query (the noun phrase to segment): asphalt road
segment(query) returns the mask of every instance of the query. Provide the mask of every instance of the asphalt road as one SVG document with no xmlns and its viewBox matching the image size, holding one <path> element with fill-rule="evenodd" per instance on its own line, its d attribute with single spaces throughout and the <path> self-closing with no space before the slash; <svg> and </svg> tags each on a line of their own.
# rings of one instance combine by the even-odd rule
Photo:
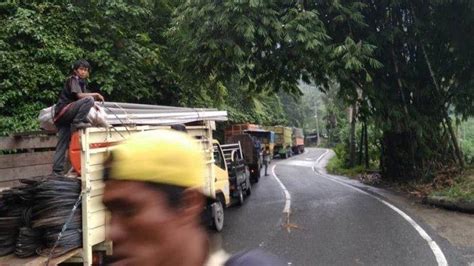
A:
<svg viewBox="0 0 474 266">
<path fill-rule="evenodd" d="M 447 265 L 463 265 L 454 248 L 438 236 L 429 227 L 418 220 L 415 214 L 406 213 L 401 206 L 391 208 L 376 195 L 372 195 L 353 187 L 349 181 L 321 173 L 318 169 L 321 165 L 326 150 L 308 148 L 305 153 L 286 160 L 273 160 L 274 176 L 269 169 L 269 176 L 263 176 L 258 184 L 254 184 L 252 194 L 243 206 L 227 208 L 225 215 L 225 226 L 223 232 L 213 236 L 220 239 L 223 248 L 230 253 L 257 248 L 276 254 L 290 265 Z M 290 214 L 283 213 L 284 207 L 290 203 Z M 292 199 L 287 202 L 288 195 Z M 285 188 L 289 195 L 284 194 Z"/>
</svg>

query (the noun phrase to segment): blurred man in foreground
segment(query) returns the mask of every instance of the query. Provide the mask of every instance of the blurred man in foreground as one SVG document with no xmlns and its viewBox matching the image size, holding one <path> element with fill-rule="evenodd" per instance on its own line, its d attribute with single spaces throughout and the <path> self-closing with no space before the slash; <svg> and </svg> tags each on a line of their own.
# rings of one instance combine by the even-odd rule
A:
<svg viewBox="0 0 474 266">
<path fill-rule="evenodd" d="M 241 253 L 231 257 L 221 250 L 211 253 L 208 235 L 202 220 L 206 197 L 202 192 L 204 181 L 205 163 L 201 149 L 194 139 L 182 132 L 167 130 L 158 130 L 136 134 L 114 149 L 106 163 L 104 176 L 105 186 L 103 201 L 111 213 L 111 220 L 108 226 L 108 238 L 113 241 L 113 252 L 116 265 L 174 265 L 283 265 L 277 258 L 257 250 Z"/>
</svg>

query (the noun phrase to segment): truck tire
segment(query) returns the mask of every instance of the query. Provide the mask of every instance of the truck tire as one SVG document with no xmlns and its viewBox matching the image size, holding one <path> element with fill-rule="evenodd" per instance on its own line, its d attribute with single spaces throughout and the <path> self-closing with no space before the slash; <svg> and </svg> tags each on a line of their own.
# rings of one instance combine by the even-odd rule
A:
<svg viewBox="0 0 474 266">
<path fill-rule="evenodd" d="M 259 181 L 259 177 L 257 176 L 255 176 L 251 178 L 252 183 L 258 183 Z"/>
<path fill-rule="evenodd" d="M 241 206 L 244 204 L 244 194 L 242 188 L 239 189 L 238 198 L 238 205 Z"/>
<path fill-rule="evenodd" d="M 255 172 L 254 178 L 254 182 L 257 183 L 259 182 L 259 179 L 261 175 L 261 171 L 259 170 Z"/>
<path fill-rule="evenodd" d="M 215 208 L 213 217 L 212 221 L 213 225 L 213 227 L 217 232 L 221 232 L 223 228 L 224 224 L 224 209 L 221 201 L 219 200 L 215 203 Z"/>
</svg>

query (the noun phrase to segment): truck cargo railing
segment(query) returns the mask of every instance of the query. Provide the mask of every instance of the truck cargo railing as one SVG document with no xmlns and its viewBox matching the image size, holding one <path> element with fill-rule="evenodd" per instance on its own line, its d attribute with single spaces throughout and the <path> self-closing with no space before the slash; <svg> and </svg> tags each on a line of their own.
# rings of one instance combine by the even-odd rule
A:
<svg viewBox="0 0 474 266">
<path fill-rule="evenodd" d="M 238 143 L 226 144 L 221 144 L 221 148 L 224 154 L 225 159 L 227 163 L 233 162 L 234 158 L 243 159 L 243 155 L 241 146 L 240 142 L 236 142 Z"/>
</svg>

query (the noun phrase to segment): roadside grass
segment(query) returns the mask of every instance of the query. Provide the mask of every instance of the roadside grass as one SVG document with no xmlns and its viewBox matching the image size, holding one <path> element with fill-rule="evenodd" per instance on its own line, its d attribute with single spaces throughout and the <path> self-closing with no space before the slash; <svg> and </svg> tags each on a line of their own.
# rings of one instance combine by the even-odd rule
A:
<svg viewBox="0 0 474 266">
<path fill-rule="evenodd" d="M 328 173 L 332 174 L 345 176 L 353 178 L 355 178 L 359 175 L 366 173 L 367 173 L 367 169 L 363 166 L 362 165 L 356 166 L 352 168 L 345 168 L 343 163 L 341 159 L 337 156 L 333 156 L 329 161 L 327 166 L 326 168 L 328 172 Z"/>
<path fill-rule="evenodd" d="M 367 169 L 363 166 L 357 166 L 353 168 L 345 168 L 343 162 L 337 155 L 331 158 L 326 167 L 327 173 L 344 176 L 351 178 L 357 179 L 366 184 L 373 185 L 377 185 L 377 184 L 390 187 L 397 191 L 409 193 L 411 195 L 418 198 L 422 198 L 429 196 L 445 197 L 449 200 L 456 201 L 461 201 L 474 202 L 474 166 L 471 166 L 460 175 L 454 176 L 447 174 L 428 182 L 422 180 L 418 180 L 406 183 L 393 182 L 375 177 L 371 177 L 371 174 L 377 171 L 372 169 Z"/>
<path fill-rule="evenodd" d="M 474 167 L 472 167 L 464 172 L 464 173 L 458 176 L 453 179 L 453 184 L 448 187 L 433 190 L 430 194 L 432 196 L 438 196 L 445 197 L 451 200 L 459 201 L 463 201 L 474 202 Z"/>
</svg>

